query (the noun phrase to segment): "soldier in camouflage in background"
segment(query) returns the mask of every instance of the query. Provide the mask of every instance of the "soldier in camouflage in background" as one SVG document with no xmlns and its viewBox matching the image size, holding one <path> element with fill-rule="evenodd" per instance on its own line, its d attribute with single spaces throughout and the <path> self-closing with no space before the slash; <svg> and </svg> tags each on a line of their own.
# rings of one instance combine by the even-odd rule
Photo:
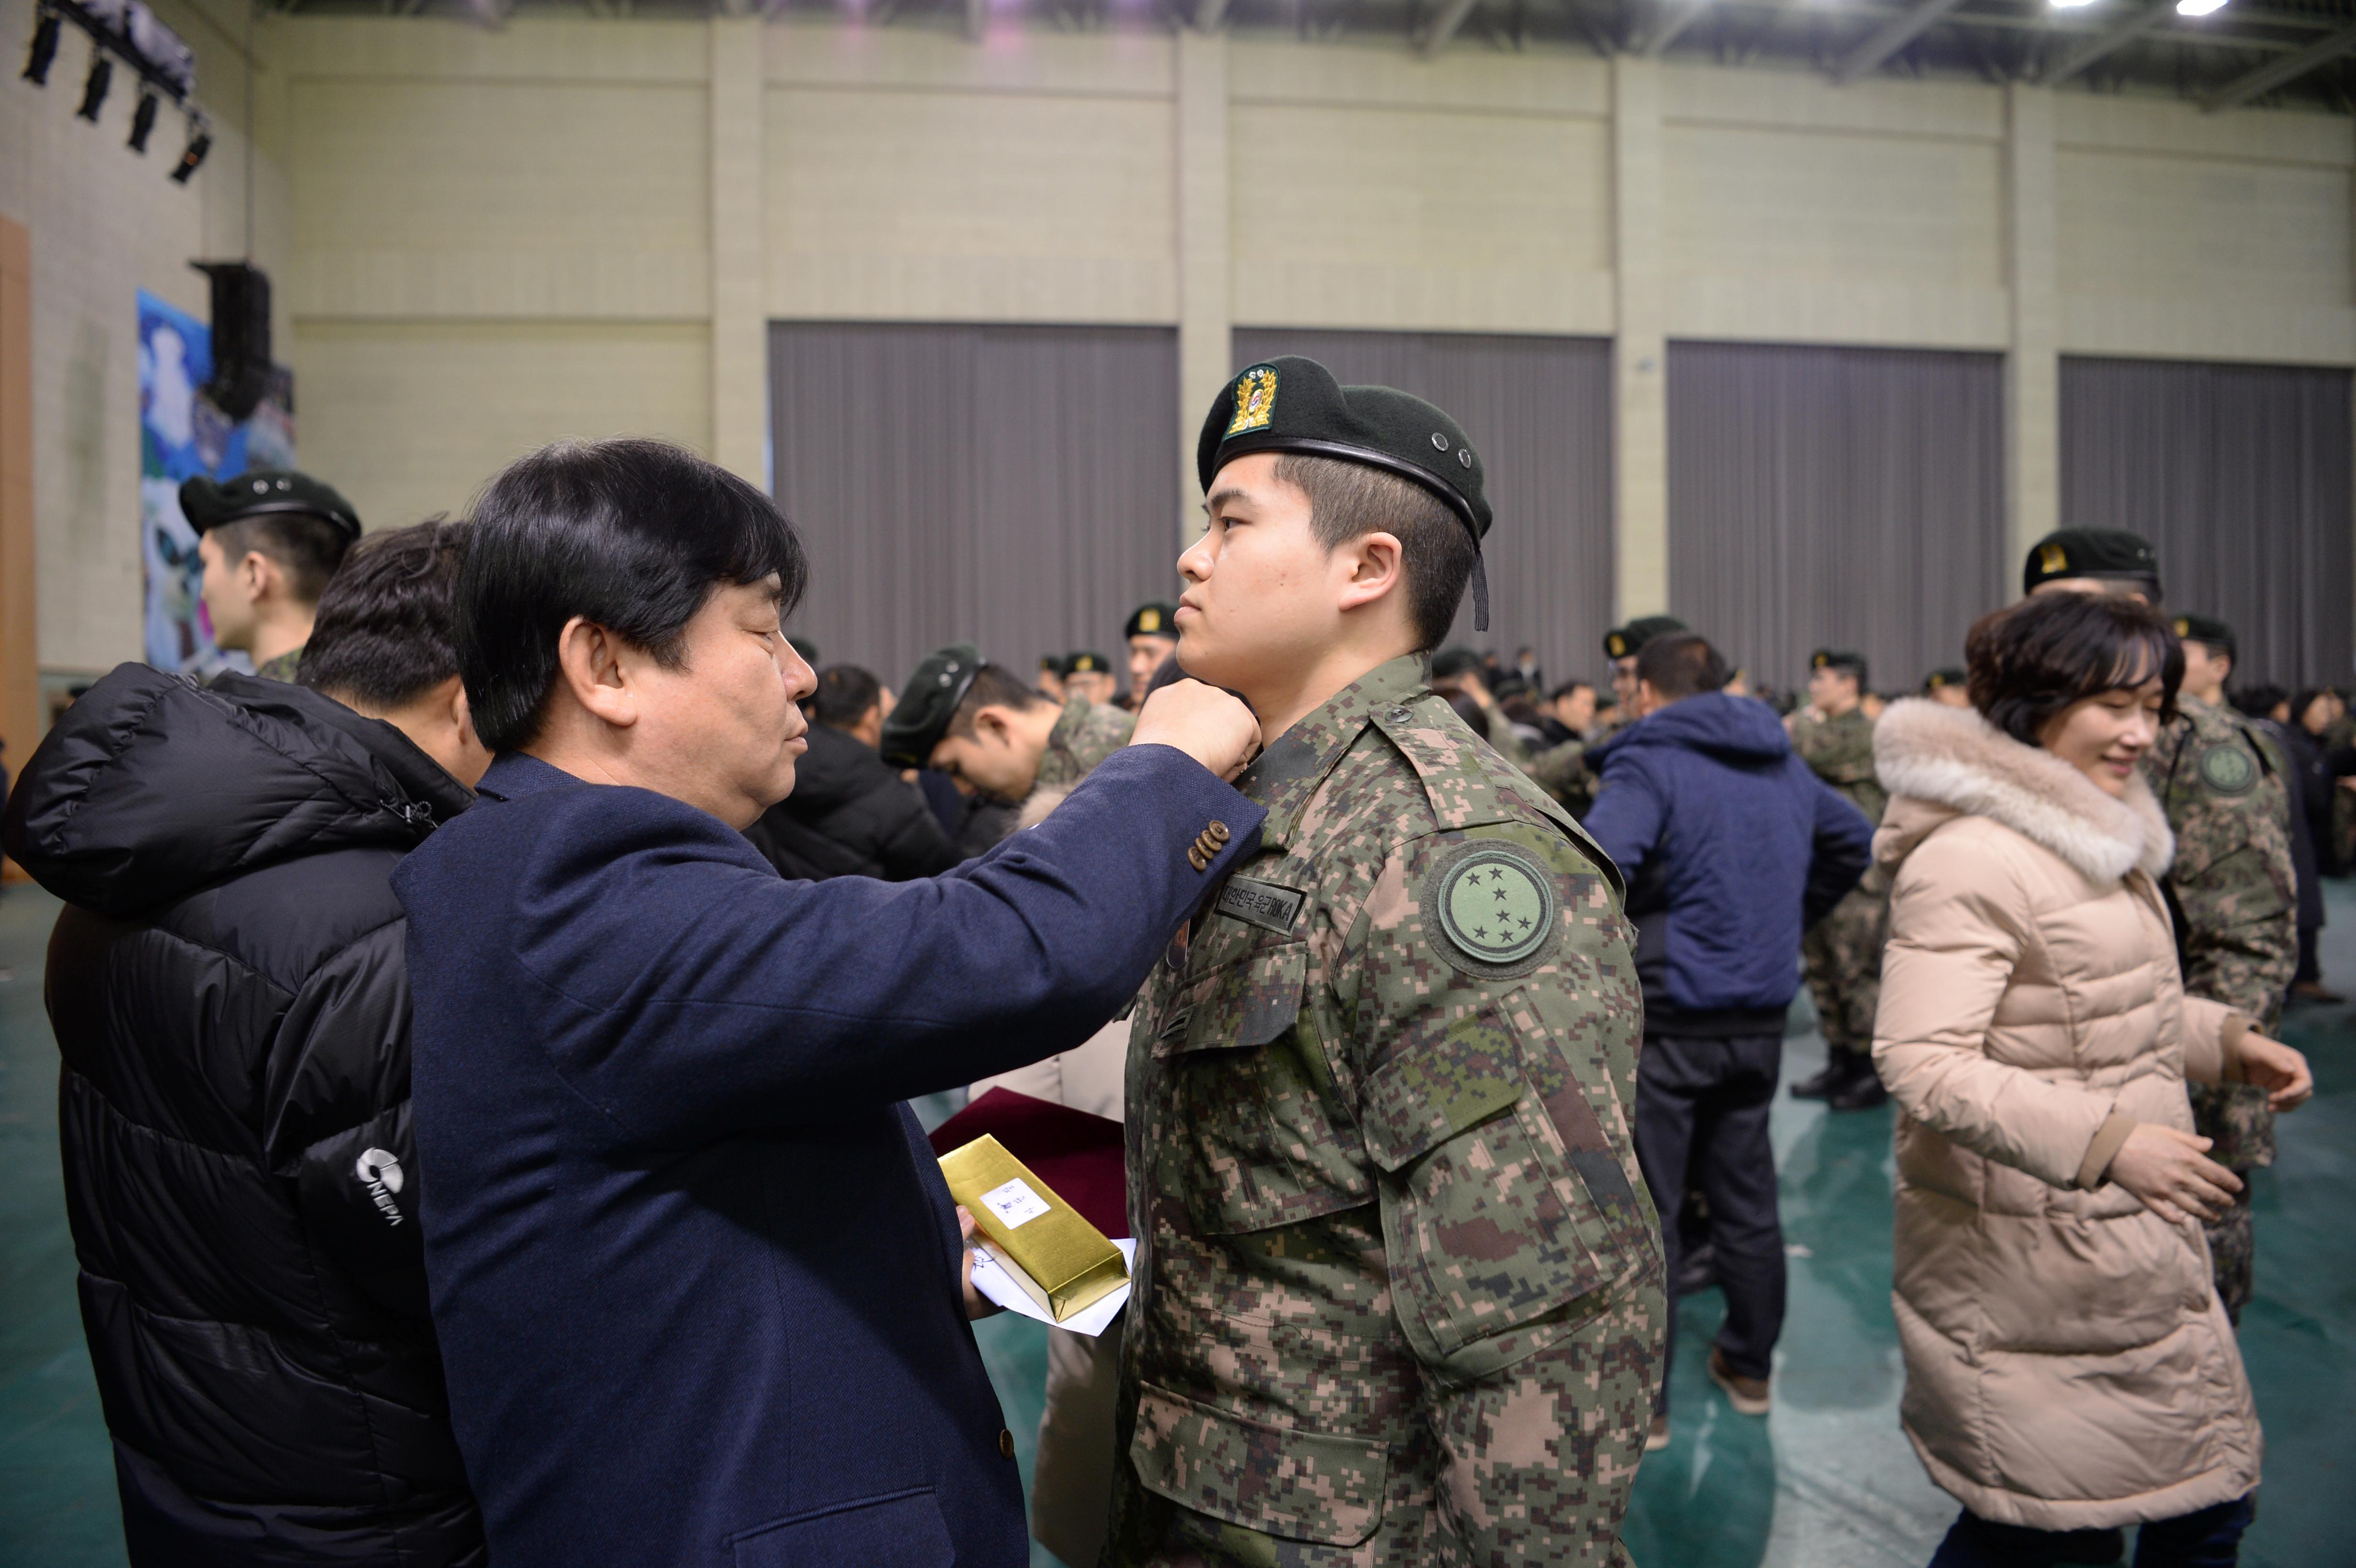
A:
<svg viewBox="0 0 2356 1568">
<path fill-rule="evenodd" d="M 1445 635 L 1490 518 L 1479 461 L 1456 424 L 1428 403 L 1386 388 L 1342 388 L 1313 361 L 1288 358 L 1248 368 L 1214 405 L 1198 453 L 1211 528 L 1182 559 L 1181 664 L 1252 700 L 1274 742 L 1238 785 L 1269 808 L 1262 849 L 1175 944 L 1138 1002 L 1128 1076 L 1130 1211 L 1140 1246 L 1124 1372 L 1109 1566 L 1625 1564 L 1619 1531 L 1659 1386 L 1665 1314 L 1656 1221 L 1634 1158 L 1630 1122 L 1642 1019 L 1618 873 L 1569 818 L 1480 741 L 1426 684 L 1419 653 Z"/>
<path fill-rule="evenodd" d="M 2176 719 L 2163 728 L 2142 764 L 2175 837 L 2175 858 L 2162 883 L 2172 911 L 2186 992 L 2233 1006 L 2270 1035 L 2297 966 L 2296 878 L 2291 854 L 2287 768 L 2253 728 L 2222 701 L 2233 646 L 2231 629 L 2208 617 L 2184 616 L 2178 623 L 2188 663 Z M 2196 1132 L 2213 1140 L 2208 1157 L 2245 1179 L 2231 1210 L 2206 1229 L 2219 1296 L 2235 1323 L 2250 1297 L 2254 1275 L 2254 1239 L 2247 1174 L 2275 1158 L 2274 1118 L 2265 1092 L 2244 1085 L 2190 1086 Z M 2023 572 L 2025 592 L 2124 592 L 2156 605 L 2161 601 L 2156 553 L 2139 536 L 2116 530 L 2071 529 L 2050 535 L 2032 549 Z"/>
<path fill-rule="evenodd" d="M 1889 881 L 1875 867 L 1804 938 L 1802 954 L 1811 994 L 1829 1051 L 1824 1071 L 1792 1086 L 1794 1097 L 1825 1099 L 1834 1110 L 1869 1109 L 1885 1103 L 1889 1097 L 1870 1058 L 1889 913 Z M 1872 720 L 1863 709 L 1868 667 L 1861 653 L 1819 648 L 1812 655 L 1808 706 L 1785 720 L 1795 751 L 1815 773 L 1879 826 L 1889 798 L 1875 774 Z"/>
<path fill-rule="evenodd" d="M 1645 642 L 1662 635 L 1689 630 L 1682 621 L 1665 614 L 1635 618 L 1625 626 L 1607 632 L 1601 645 L 1612 666 L 1615 704 L 1604 724 L 1594 734 L 1572 739 L 1532 756 L 1525 771 L 1575 817 L 1581 817 L 1592 805 L 1601 779 L 1586 761 L 1586 752 L 1634 721 L 1636 657 Z"/>
</svg>

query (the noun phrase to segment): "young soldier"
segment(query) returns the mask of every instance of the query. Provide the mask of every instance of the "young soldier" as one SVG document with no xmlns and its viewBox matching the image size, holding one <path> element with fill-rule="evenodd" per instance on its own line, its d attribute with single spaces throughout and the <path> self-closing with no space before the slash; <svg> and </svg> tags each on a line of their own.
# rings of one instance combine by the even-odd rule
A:
<svg viewBox="0 0 2356 1568">
<path fill-rule="evenodd" d="M 198 536 L 198 555 L 204 566 L 200 594 L 214 642 L 224 651 L 247 651 L 259 676 L 292 683 L 312 628 L 321 593 L 362 529 L 355 511 L 335 490 L 316 479 L 293 471 L 255 470 L 219 483 L 199 476 L 184 482 L 179 494 L 184 517 Z"/>
<path fill-rule="evenodd" d="M 1238 784 L 1268 811 L 1261 850 L 1175 941 L 1133 1011 L 1128 1090 L 1130 1211 L 1141 1247 L 1127 1329 L 1109 1564 L 1625 1563 L 1617 1537 L 1659 1385 L 1665 1306 L 1656 1226 L 1629 1132 L 1641 1019 L 1618 872 L 1568 816 L 1482 743 L 1424 682 L 1422 655 L 1442 640 L 1470 577 L 1491 517 L 1481 462 L 1452 419 L 1390 388 L 1341 387 L 1320 364 L 1290 357 L 1247 368 L 1214 404 L 1197 448 L 1208 532 L 1181 557 L 1180 661 L 1191 675 L 1245 695 L 1275 741 Z"/>
<path fill-rule="evenodd" d="M 1888 932 L 1888 883 L 1877 871 L 1871 869 L 1804 938 L 1802 951 L 1807 979 L 1829 1053 L 1825 1071 L 1792 1086 L 1794 1097 L 1824 1099 L 1836 1110 L 1869 1109 L 1889 1098 L 1870 1058 L 1883 948 Z M 1875 773 L 1873 748 L 1874 721 L 1864 710 L 1868 666 L 1861 653 L 1821 648 L 1812 655 L 1808 706 L 1785 720 L 1794 749 L 1815 774 L 1879 826 L 1888 797 Z"/>
<path fill-rule="evenodd" d="M 882 731 L 882 754 L 893 766 L 935 768 L 999 803 L 1021 806 L 1037 792 L 1067 793 L 1108 755 L 1127 744 L 1135 723 L 1131 716 L 1075 694 L 1059 707 L 1001 668 L 988 663 L 971 644 L 942 647 L 920 663 Z"/>
<path fill-rule="evenodd" d="M 1174 622 L 1175 606 L 1163 602 L 1151 602 L 1137 608 L 1124 627 L 1130 685 L 1118 705 L 1133 713 L 1141 703 L 1153 677 L 1178 646 Z"/>
<path fill-rule="evenodd" d="M 1922 683 L 1922 695 L 1945 706 L 1965 708 L 1970 706 L 1967 684 L 1967 672 L 1960 667 L 1945 667 L 1930 672 Z"/>
<path fill-rule="evenodd" d="M 1636 691 L 1635 661 L 1644 644 L 1655 636 L 1689 630 L 1683 622 L 1668 615 L 1642 616 L 1607 633 L 1601 645 L 1612 669 L 1615 705 L 1594 734 L 1572 739 L 1539 752 L 1530 759 L 1526 771 L 1575 816 L 1583 816 L 1592 805 L 1601 779 L 1585 760 L 1588 747 L 1604 741 L 1633 720 Z"/>
<path fill-rule="evenodd" d="M 2270 1035 L 2297 965 L 2296 895 L 2286 771 L 2249 723 L 2222 701 L 2223 672 L 2213 669 L 2210 638 L 2186 637 L 2187 667 L 2177 719 L 2163 728 L 2142 764 L 2174 835 L 2177 851 L 2162 884 L 2176 921 L 2179 955 L 2186 993 L 2232 1005 Z M 2141 537 L 2119 530 L 2065 529 L 2033 546 L 2024 568 L 2024 591 L 2122 592 L 2158 605 L 2161 595 L 2155 551 Z M 2213 1140 L 2209 1157 L 2242 1176 L 2274 1160 L 2274 1118 L 2264 1092 L 2239 1085 L 2190 1087 L 2196 1133 Z M 2236 1324 L 2253 1289 L 2254 1236 L 2246 1179 L 2230 1211 L 2206 1230 L 2218 1295 Z M 2201 629 L 2224 629 L 2202 617 Z"/>
</svg>

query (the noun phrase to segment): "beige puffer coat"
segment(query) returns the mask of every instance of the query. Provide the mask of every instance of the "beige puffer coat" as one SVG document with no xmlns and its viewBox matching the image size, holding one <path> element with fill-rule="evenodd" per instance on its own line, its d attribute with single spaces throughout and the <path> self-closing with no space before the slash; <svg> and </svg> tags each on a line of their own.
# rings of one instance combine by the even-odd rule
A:
<svg viewBox="0 0 2356 1568">
<path fill-rule="evenodd" d="M 2138 774 L 2117 800 L 2060 758 L 2007 737 L 1973 712 L 1912 699 L 1892 705 L 1876 729 L 1877 773 L 1894 797 L 1875 840 L 1876 861 L 1895 874 L 1873 1059 L 1898 1104 L 1894 1303 L 1907 1371 L 1901 1422 L 1933 1481 L 1986 1520 L 2047 1530 L 2105 1527 L 2175 1516 L 2244 1495 L 2258 1484 L 2262 1443 L 2249 1387 L 2197 1224 L 2170 1225 L 2104 1177 L 2112 1157 L 2138 1121 L 2191 1130 L 2184 1078 L 2217 1081 L 2250 1022 L 2181 990 L 2169 916 L 2155 884 L 2174 849 L 2163 815 Z"/>
</svg>

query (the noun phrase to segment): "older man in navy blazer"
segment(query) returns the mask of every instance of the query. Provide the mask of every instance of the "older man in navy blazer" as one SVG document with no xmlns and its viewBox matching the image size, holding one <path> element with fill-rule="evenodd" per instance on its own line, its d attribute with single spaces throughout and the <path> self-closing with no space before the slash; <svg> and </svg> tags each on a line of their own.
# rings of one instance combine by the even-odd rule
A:
<svg viewBox="0 0 2356 1568">
<path fill-rule="evenodd" d="M 480 496 L 458 606 L 459 661 L 478 732 L 498 753 L 476 806 L 414 850 L 398 875 L 414 992 L 413 1090 L 427 1263 L 458 1442 L 502 1568 L 684 1564 L 881 1568 L 1028 1563 L 1013 1451 L 966 1319 L 979 1310 L 957 1214 L 905 1098 L 1003 1071 L 1079 1043 L 1123 1005 L 1180 925 L 1256 837 L 1260 813 L 1226 784 L 1258 741 L 1243 705 L 1193 682 L 1156 695 L 1134 738 L 1043 824 L 949 876 L 911 883 L 782 881 L 738 831 L 789 790 L 810 673 L 778 629 L 805 580 L 799 541 L 766 496 L 691 454 L 653 443 L 615 442 L 550 448 L 506 469 Z"/>
</svg>

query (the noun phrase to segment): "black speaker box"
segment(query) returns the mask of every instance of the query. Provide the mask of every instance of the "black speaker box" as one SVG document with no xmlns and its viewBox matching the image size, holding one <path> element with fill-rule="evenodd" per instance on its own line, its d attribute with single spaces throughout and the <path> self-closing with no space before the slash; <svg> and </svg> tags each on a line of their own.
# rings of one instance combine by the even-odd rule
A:
<svg viewBox="0 0 2356 1568">
<path fill-rule="evenodd" d="M 267 393 L 273 367 L 270 283 L 265 273 L 245 262 L 191 262 L 192 266 L 207 274 L 210 280 L 212 378 L 202 389 L 208 400 L 233 422 L 245 420 Z"/>
</svg>

